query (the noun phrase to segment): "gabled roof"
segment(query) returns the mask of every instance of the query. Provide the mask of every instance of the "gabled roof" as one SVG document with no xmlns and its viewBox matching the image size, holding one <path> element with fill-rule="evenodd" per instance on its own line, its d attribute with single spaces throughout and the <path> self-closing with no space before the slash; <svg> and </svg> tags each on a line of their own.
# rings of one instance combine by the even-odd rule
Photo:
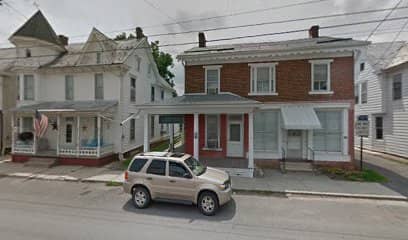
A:
<svg viewBox="0 0 408 240">
<path fill-rule="evenodd" d="M 41 11 L 37 11 L 32 17 L 25 22 L 23 26 L 22 26 L 9 38 L 11 42 L 14 37 L 27 37 L 41 40 L 58 45 L 62 45 L 61 44 L 58 39 L 57 35 Z"/>
<path fill-rule="evenodd" d="M 374 43 L 368 46 L 367 51 L 367 62 L 372 66 L 375 71 L 380 71 L 400 64 L 404 62 L 408 61 L 408 57 L 406 52 L 406 43 L 402 41 L 395 42 L 388 42 Z"/>
</svg>

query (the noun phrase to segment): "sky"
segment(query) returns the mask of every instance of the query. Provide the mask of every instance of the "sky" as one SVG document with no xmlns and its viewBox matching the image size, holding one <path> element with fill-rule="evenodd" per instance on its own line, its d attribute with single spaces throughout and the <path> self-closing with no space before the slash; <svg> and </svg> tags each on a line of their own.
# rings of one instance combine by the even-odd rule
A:
<svg viewBox="0 0 408 240">
<path fill-rule="evenodd" d="M 150 41 L 159 40 L 161 45 L 190 42 L 197 42 L 197 32 L 204 29 L 219 27 L 227 27 L 239 25 L 333 14 L 394 7 L 399 2 L 399 7 L 408 6 L 408 0 L 287 0 L 283 1 L 271 0 L 155 0 L 3 0 L 4 4 L 0 8 L 0 47 L 12 47 L 7 38 L 16 30 L 33 14 L 40 9 L 58 34 L 63 34 L 69 37 L 69 43 L 82 42 L 86 40 L 93 26 L 112 38 L 122 31 L 130 32 L 137 26 L 142 27 L 146 36 L 161 33 L 188 31 L 194 31 L 192 33 L 169 36 L 148 37 Z M 313 25 L 327 26 L 331 25 L 382 19 L 390 12 L 388 11 L 374 13 L 343 17 L 321 19 L 239 28 L 205 32 L 207 40 L 211 40 L 230 37 L 287 31 L 299 29 L 306 29 Z M 383 22 L 369 40 L 373 42 L 394 41 L 399 30 L 403 30 L 396 40 L 406 40 L 408 36 L 408 27 L 402 28 L 408 21 L 403 20 Z M 319 30 L 321 36 L 350 37 L 355 39 L 366 40 L 369 34 L 374 30 L 378 23 Z M 163 47 L 160 49 L 173 55 L 175 62 L 174 68 L 176 89 L 179 95 L 184 92 L 184 72 L 183 65 L 175 59 L 178 54 L 194 46 L 189 45 Z M 277 35 L 218 42 L 209 44 L 223 44 L 249 42 L 275 41 L 308 37 L 307 31 L 297 33 Z M 408 9 L 396 9 L 388 18 L 408 16 Z M 168 23 L 183 22 L 178 24 Z"/>
</svg>

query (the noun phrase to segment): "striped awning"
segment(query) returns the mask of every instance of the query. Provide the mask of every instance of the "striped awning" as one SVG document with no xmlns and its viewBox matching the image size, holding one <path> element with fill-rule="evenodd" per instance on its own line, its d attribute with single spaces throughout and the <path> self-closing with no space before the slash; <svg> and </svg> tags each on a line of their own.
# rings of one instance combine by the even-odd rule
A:
<svg viewBox="0 0 408 240">
<path fill-rule="evenodd" d="M 313 107 L 309 106 L 285 106 L 281 108 L 282 116 L 285 129 L 294 129 L 301 130 L 316 129 L 320 129 L 321 125 L 319 120 Z"/>
</svg>

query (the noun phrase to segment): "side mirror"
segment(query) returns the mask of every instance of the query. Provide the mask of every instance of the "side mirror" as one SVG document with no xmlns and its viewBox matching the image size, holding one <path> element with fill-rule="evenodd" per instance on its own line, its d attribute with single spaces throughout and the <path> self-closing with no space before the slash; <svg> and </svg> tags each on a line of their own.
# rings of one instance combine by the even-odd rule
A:
<svg viewBox="0 0 408 240">
<path fill-rule="evenodd" d="M 183 178 L 191 179 L 192 178 L 191 174 L 186 172 L 183 176 Z"/>
</svg>

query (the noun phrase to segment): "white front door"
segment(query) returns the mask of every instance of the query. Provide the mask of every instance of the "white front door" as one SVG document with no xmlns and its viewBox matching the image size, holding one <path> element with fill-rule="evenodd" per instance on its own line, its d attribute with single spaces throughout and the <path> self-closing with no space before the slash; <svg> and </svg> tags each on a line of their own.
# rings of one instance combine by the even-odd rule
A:
<svg viewBox="0 0 408 240">
<path fill-rule="evenodd" d="M 228 124 L 227 145 L 227 156 L 232 157 L 243 157 L 243 116 L 241 115 L 229 115 L 228 118 Z"/>
<path fill-rule="evenodd" d="M 288 130 L 287 135 L 287 158 L 292 159 L 301 159 L 302 157 L 302 130 Z"/>
</svg>

